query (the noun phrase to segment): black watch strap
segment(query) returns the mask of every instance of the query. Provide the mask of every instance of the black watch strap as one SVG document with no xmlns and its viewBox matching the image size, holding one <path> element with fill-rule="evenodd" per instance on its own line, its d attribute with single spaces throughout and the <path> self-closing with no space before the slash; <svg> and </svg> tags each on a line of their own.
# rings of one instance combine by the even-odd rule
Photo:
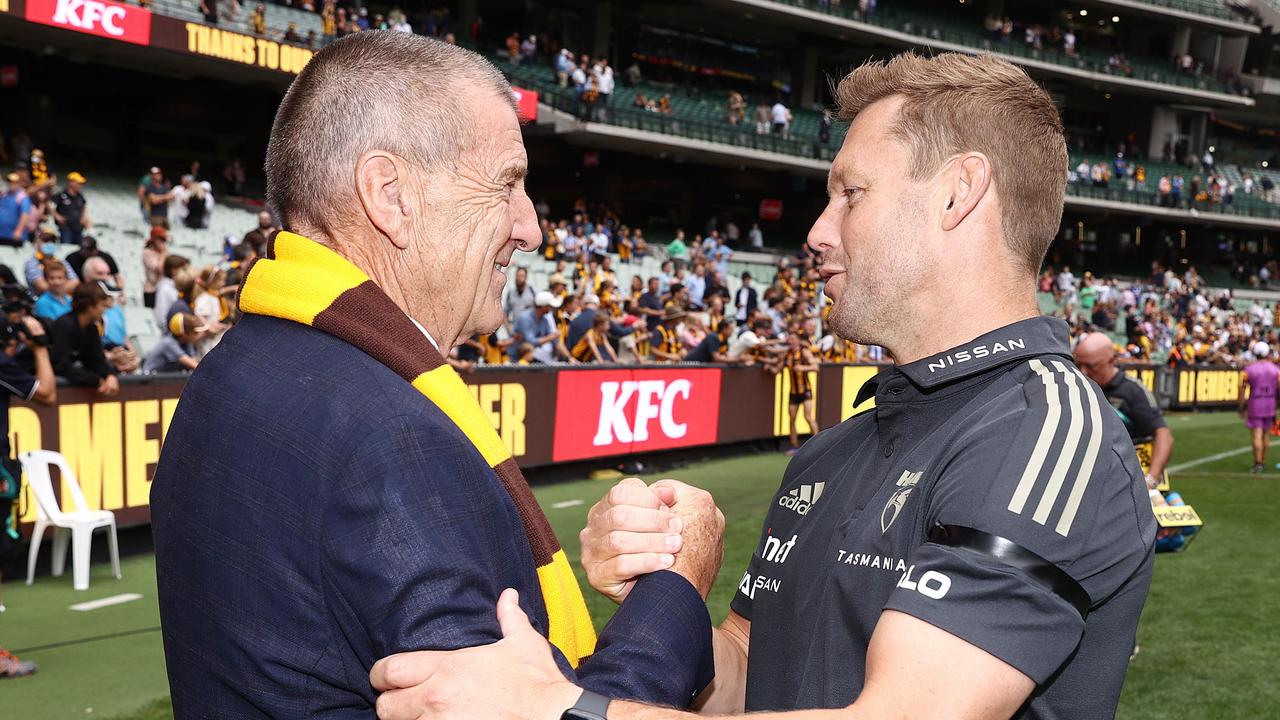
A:
<svg viewBox="0 0 1280 720">
<path fill-rule="evenodd" d="M 584 689 L 582 694 L 574 705 L 562 714 L 561 720 L 607 720 L 607 713 L 610 702 L 609 698 Z"/>
</svg>

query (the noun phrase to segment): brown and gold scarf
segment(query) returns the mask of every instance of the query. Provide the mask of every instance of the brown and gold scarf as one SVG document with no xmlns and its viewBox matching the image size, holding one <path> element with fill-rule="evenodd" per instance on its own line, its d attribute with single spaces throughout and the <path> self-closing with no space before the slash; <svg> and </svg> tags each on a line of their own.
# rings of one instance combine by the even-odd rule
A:
<svg viewBox="0 0 1280 720">
<path fill-rule="evenodd" d="M 533 557 L 548 616 L 550 642 L 560 649 L 574 667 L 594 651 L 595 633 L 585 602 L 566 556 L 515 461 L 464 382 L 403 311 L 361 270 L 328 248 L 299 235 L 283 231 L 275 236 L 266 256 L 255 261 L 247 271 L 240 292 L 239 303 L 241 311 L 295 321 L 334 336 L 358 348 L 392 370 L 441 409 L 466 436 L 492 468 L 520 514 Z"/>
</svg>

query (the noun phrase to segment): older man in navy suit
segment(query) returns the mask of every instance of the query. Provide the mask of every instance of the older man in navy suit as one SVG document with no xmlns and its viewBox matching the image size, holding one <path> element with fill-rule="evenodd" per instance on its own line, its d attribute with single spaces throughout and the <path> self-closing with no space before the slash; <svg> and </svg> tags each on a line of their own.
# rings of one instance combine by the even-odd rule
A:
<svg viewBox="0 0 1280 720">
<path fill-rule="evenodd" d="M 683 487 L 660 498 L 635 480 L 614 489 L 617 499 L 653 497 L 642 510 L 654 531 L 617 538 L 633 555 L 625 562 L 594 571 L 592 581 L 622 606 L 598 639 L 567 561 L 515 463 L 443 357 L 459 339 L 494 330 L 502 320 L 503 269 L 516 249 L 535 250 L 540 240 L 534 208 L 525 190 L 526 155 L 508 84 L 494 67 L 468 51 L 410 34 L 372 31 L 340 40 L 316 55 L 292 85 L 276 116 L 267 157 L 268 199 L 286 228 L 247 272 L 239 299 L 244 318 L 201 363 L 184 392 L 166 439 L 152 493 L 161 619 L 175 714 L 180 718 L 372 718 L 378 698 L 367 675 L 377 659 L 405 650 L 462 648 L 502 638 L 494 606 L 505 587 L 519 591 L 520 607 L 551 641 L 560 671 L 584 686 L 583 708 L 605 696 L 684 706 L 711 680 L 711 630 L 703 600 L 719 567 L 722 521 L 707 495 Z"/>
</svg>

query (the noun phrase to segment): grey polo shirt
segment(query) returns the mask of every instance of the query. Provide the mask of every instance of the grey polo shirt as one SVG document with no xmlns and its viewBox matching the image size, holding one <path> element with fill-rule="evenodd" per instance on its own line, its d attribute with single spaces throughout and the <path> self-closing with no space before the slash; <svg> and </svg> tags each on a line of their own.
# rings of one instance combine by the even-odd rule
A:
<svg viewBox="0 0 1280 720">
<path fill-rule="evenodd" d="M 731 606 L 752 622 L 746 706 L 747 711 L 842 707 L 854 702 L 864 685 L 868 644 L 882 610 L 891 609 L 912 615 L 989 652 L 1033 679 L 1038 687 L 1018 718 L 1111 718 L 1114 714 L 1151 578 L 1156 527 L 1135 452 L 1124 427 L 1099 390 L 1078 371 L 1071 360 L 1066 323 L 1052 318 L 1033 318 L 1009 325 L 946 352 L 883 372 L 864 387 L 859 402 L 874 392 L 876 407 L 814 437 L 791 462 L 767 514 L 760 541 Z"/>
</svg>

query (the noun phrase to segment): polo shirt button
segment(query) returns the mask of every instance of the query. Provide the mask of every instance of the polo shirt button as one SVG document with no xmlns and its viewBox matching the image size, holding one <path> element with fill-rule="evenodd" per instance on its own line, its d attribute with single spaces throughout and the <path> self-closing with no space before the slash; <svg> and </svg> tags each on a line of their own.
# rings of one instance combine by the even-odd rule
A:
<svg viewBox="0 0 1280 720">
<path fill-rule="evenodd" d="M 888 457 L 892 455 L 894 448 L 892 443 L 884 445 L 884 456 Z"/>
</svg>

